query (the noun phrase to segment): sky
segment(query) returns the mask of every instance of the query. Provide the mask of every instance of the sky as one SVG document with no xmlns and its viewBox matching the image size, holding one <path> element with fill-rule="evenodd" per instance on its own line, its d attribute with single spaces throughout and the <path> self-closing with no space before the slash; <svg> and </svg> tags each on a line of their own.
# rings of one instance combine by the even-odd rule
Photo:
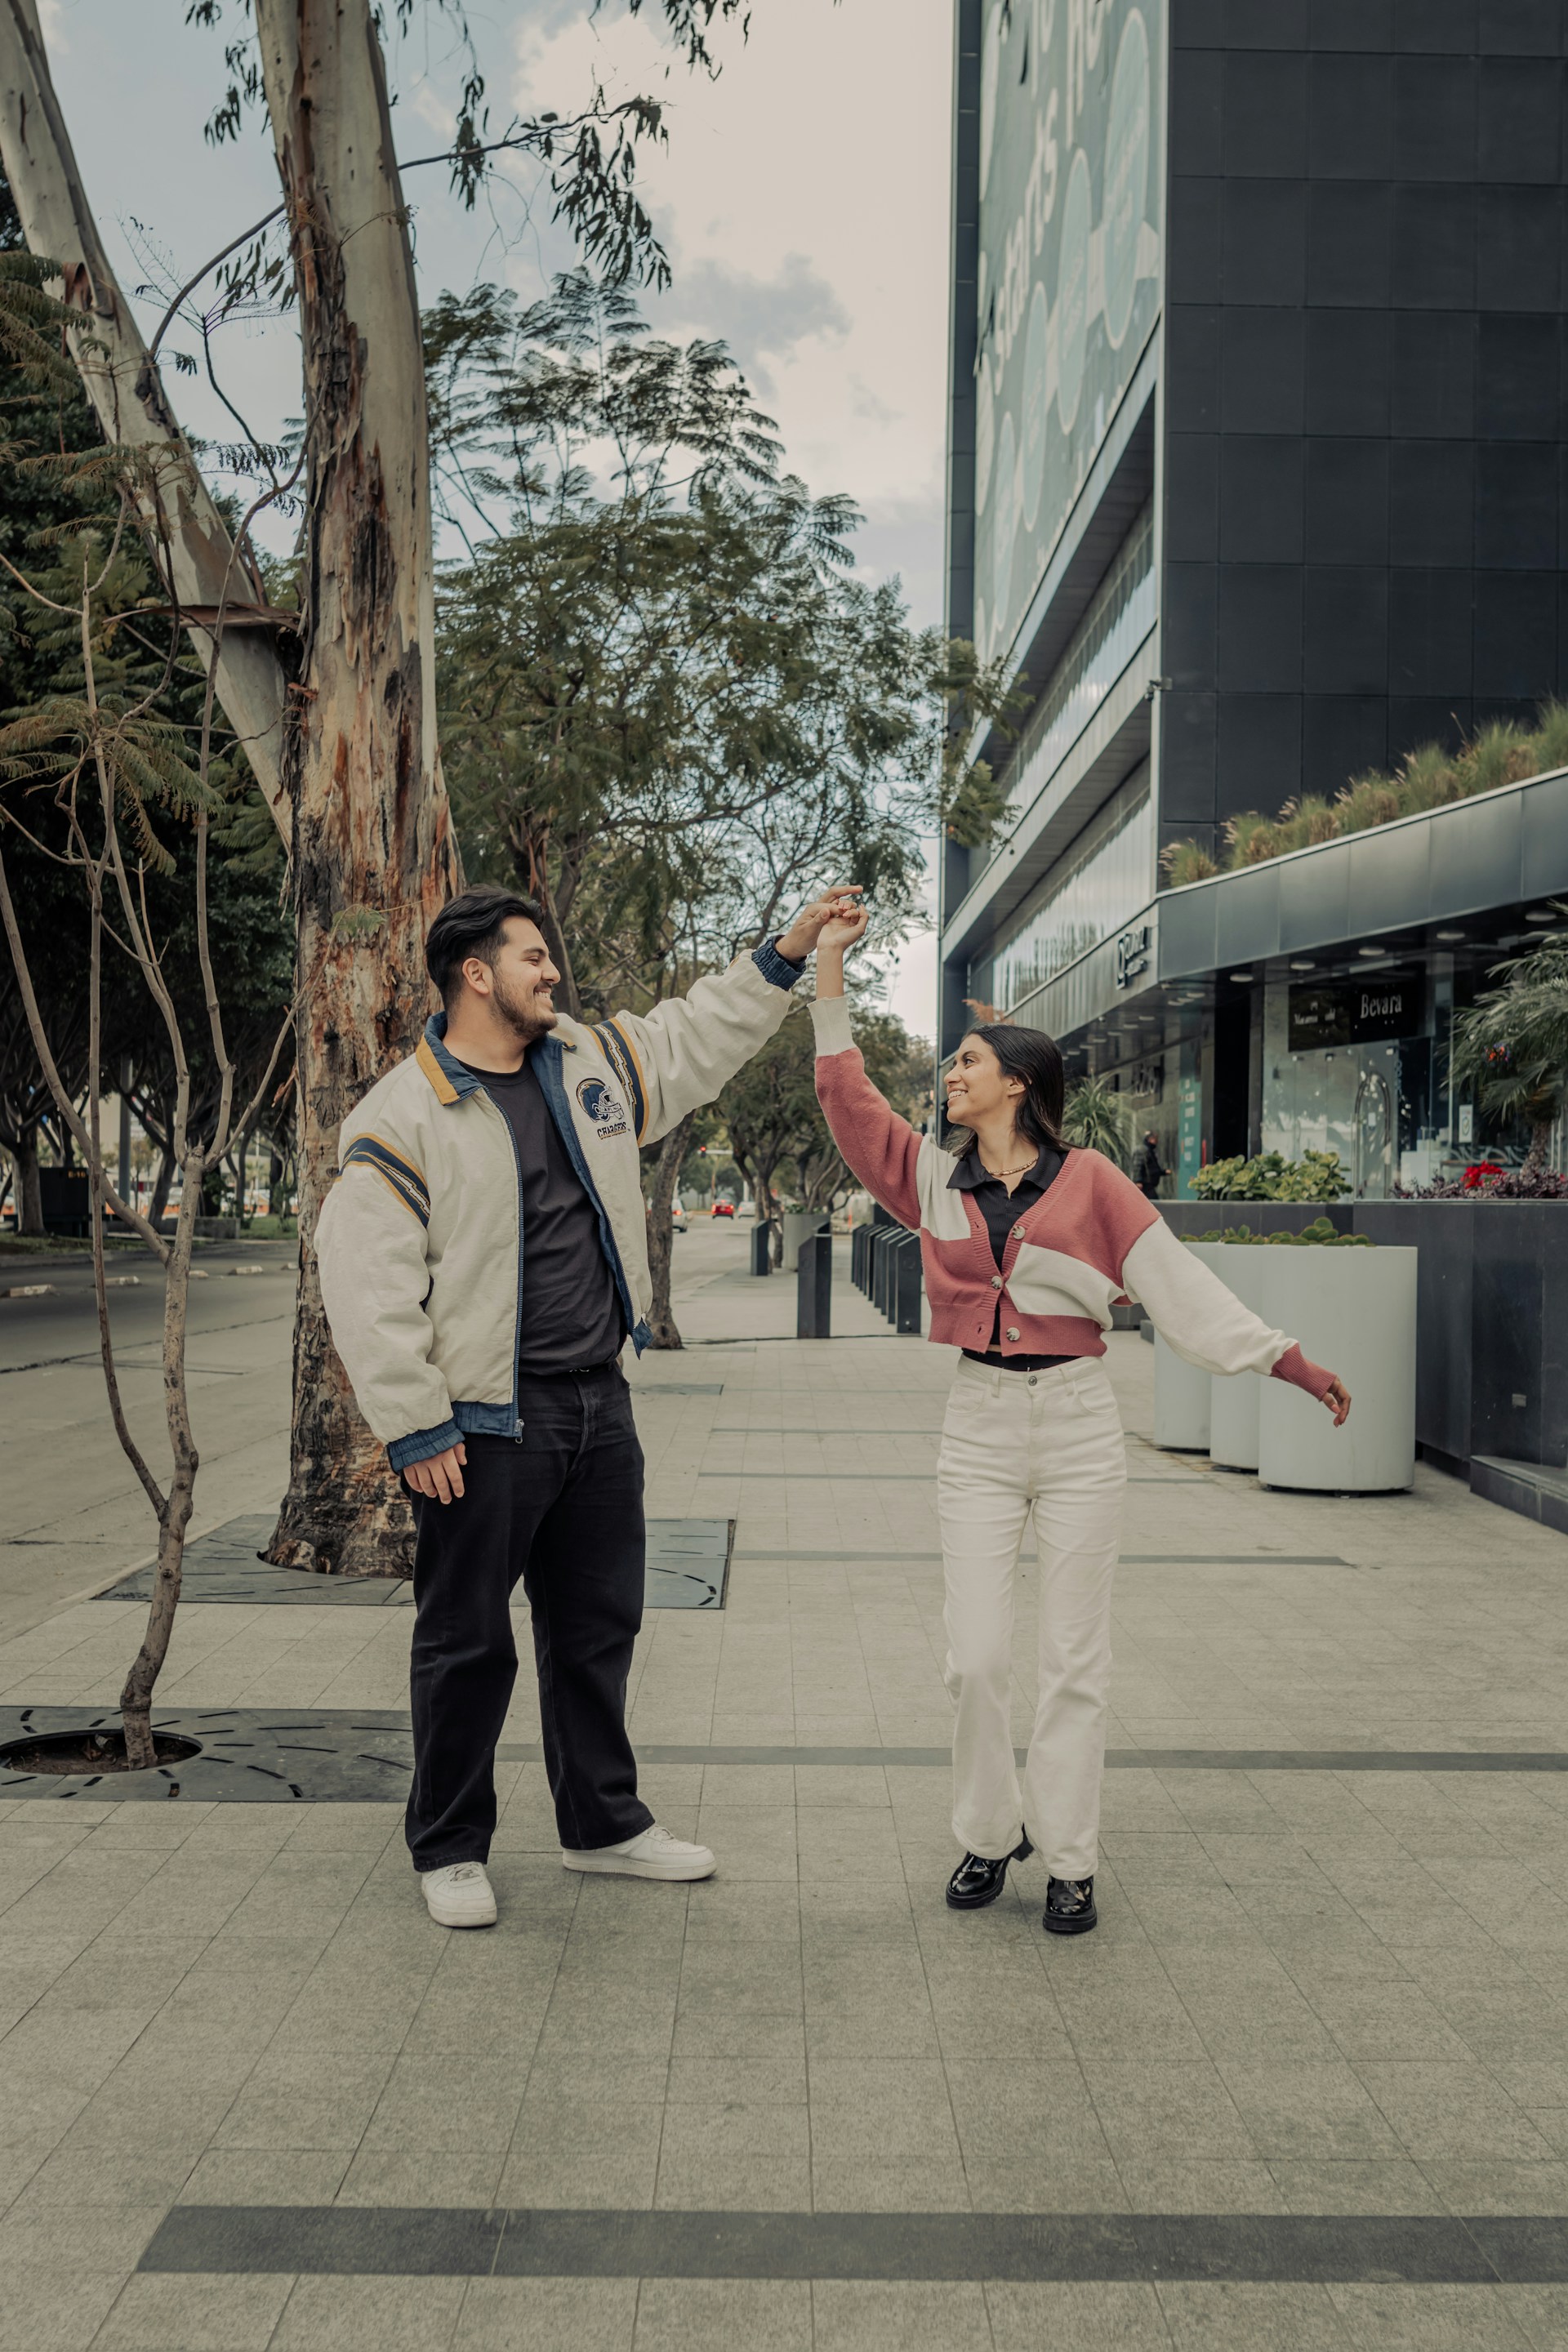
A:
<svg viewBox="0 0 1568 2352">
<path fill-rule="evenodd" d="M 868 577 L 900 575 L 916 625 L 941 621 L 950 138 L 951 3 L 939 0 L 752 0 L 749 41 L 731 24 L 712 35 L 719 77 L 691 76 L 645 19 L 611 0 L 595 16 L 589 0 L 491 0 L 468 11 L 489 88 L 493 131 L 510 111 L 574 110 L 599 79 L 612 99 L 647 91 L 666 103 L 668 149 L 646 150 L 639 181 L 672 262 L 672 289 L 642 299 L 658 333 L 723 337 L 781 429 L 787 466 L 817 493 L 847 492 L 866 515 L 857 559 Z M 216 32 L 186 26 L 184 0 L 41 0 L 55 79 L 102 236 L 127 287 L 173 288 L 277 200 L 277 177 L 263 124 L 253 119 L 235 142 L 213 148 L 202 128 L 226 85 L 222 47 L 244 28 L 240 0 L 230 0 Z M 472 215 L 459 210 L 439 166 L 408 175 L 421 299 L 489 278 L 531 296 L 573 257 L 531 170 L 509 170 L 490 202 Z M 458 65 L 440 10 L 427 5 L 389 57 L 400 155 L 427 154 L 450 137 Z M 225 383 L 256 432 L 268 438 L 300 410 L 297 351 L 288 321 L 251 320 L 226 329 Z M 929 929 L 899 957 L 889 1002 L 913 1031 L 934 1030 L 935 948 Z M 169 387 L 192 430 L 231 440 L 234 429 L 204 385 L 174 377 Z M 163 306 L 151 289 L 138 307 L 151 328 Z"/>
</svg>

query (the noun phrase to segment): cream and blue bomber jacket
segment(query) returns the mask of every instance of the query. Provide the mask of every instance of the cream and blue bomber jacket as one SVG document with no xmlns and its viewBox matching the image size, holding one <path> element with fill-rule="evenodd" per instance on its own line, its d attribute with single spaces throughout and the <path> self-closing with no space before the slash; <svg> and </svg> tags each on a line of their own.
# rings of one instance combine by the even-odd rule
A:
<svg viewBox="0 0 1568 2352">
<path fill-rule="evenodd" d="M 515 1149 L 506 1119 L 477 1077 L 445 1048 L 445 1014 L 434 1015 L 416 1053 L 377 1082 L 342 1125 L 338 1179 L 322 1209 L 315 1243 L 324 1310 L 360 1408 L 395 1470 L 444 1451 L 468 1433 L 521 1434 L 517 1379 L 526 1317 L 526 1245 Z M 624 1013 L 590 1026 L 565 1018 L 533 1051 L 542 1088 L 572 1161 L 592 1202 L 635 1347 L 644 1348 L 651 1291 L 638 1146 L 658 1140 L 688 1112 L 706 1103 L 780 1028 L 799 969 L 769 942 L 644 1015 Z"/>
</svg>

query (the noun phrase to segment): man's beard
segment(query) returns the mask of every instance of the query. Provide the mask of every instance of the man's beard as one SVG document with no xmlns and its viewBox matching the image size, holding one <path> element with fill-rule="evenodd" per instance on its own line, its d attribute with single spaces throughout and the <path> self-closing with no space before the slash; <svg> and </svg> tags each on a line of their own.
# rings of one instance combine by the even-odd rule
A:
<svg viewBox="0 0 1568 2352">
<path fill-rule="evenodd" d="M 535 992 L 512 992 L 497 972 L 492 995 L 494 1007 L 525 1046 L 551 1031 L 557 1025 L 558 1016 L 552 1006 L 540 1003 Z"/>
</svg>

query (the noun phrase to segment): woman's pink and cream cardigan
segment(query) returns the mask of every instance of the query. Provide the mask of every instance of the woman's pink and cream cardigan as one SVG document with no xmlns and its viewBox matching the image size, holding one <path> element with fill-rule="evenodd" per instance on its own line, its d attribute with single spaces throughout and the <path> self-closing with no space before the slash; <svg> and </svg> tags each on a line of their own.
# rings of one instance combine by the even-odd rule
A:
<svg viewBox="0 0 1568 2352">
<path fill-rule="evenodd" d="M 1006 1355 L 1102 1356 L 1114 1305 L 1140 1300 L 1175 1352 L 1203 1370 L 1227 1376 L 1247 1370 L 1285 1380 L 1321 1400 L 1335 1376 L 1307 1360 L 1295 1341 L 1266 1326 L 1178 1240 L 1153 1206 L 1122 1172 L 1094 1150 L 1072 1149 L 1051 1187 L 1022 1211 L 1011 1232 L 999 1273 L 983 1213 L 968 1191 L 950 1189 L 954 1160 L 936 1140 L 919 1136 L 871 1084 L 851 1034 L 846 999 L 834 997 L 815 1003 L 816 1092 L 844 1160 L 873 1197 L 904 1226 L 920 1234 L 932 1341 L 985 1351 L 1001 1304 L 1000 1350 Z"/>
</svg>

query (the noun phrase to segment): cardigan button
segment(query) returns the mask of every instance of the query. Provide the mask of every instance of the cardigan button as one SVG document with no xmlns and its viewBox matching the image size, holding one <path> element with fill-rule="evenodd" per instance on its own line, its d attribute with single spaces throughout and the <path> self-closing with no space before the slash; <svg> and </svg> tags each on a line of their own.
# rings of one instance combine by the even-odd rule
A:
<svg viewBox="0 0 1568 2352">
<path fill-rule="evenodd" d="M 1018 1327 L 1007 1327 L 1005 1333 L 1006 1339 L 1011 1342 L 1017 1342 L 1022 1335 Z"/>
<path fill-rule="evenodd" d="M 991 1286 L 999 1292 L 1004 1286 L 1003 1277 L 999 1275 L 994 1275 L 991 1278 Z"/>
<path fill-rule="evenodd" d="M 1021 1223 L 1012 1228 L 1012 1238 L 1016 1239 L 1023 1239 L 1025 1233 L 1025 1227 Z"/>
</svg>

